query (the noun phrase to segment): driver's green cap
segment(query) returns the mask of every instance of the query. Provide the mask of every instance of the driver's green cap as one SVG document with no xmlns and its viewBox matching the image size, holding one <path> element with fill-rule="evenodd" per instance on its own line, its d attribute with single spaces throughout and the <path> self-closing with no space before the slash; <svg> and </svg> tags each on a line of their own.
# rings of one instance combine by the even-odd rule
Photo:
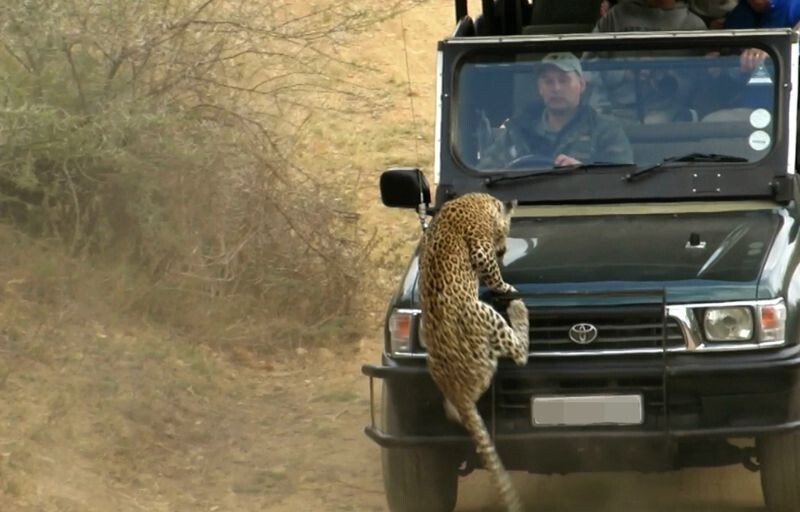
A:
<svg viewBox="0 0 800 512">
<path fill-rule="evenodd" d="M 546 65 L 553 65 L 563 71 L 574 71 L 580 76 L 582 76 L 582 67 L 579 59 L 571 53 L 567 52 L 557 52 L 548 54 L 542 59 L 540 63 L 542 67 Z"/>
</svg>

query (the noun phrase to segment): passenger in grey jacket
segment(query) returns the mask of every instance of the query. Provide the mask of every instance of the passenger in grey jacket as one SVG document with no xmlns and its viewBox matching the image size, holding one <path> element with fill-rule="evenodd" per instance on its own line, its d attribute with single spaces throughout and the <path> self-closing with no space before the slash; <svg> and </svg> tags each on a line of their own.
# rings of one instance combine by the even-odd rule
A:
<svg viewBox="0 0 800 512">
<path fill-rule="evenodd" d="M 608 11 L 597 23 L 595 32 L 660 31 L 706 30 L 706 25 L 700 17 L 690 11 L 686 3 L 675 0 L 623 0 Z"/>
<path fill-rule="evenodd" d="M 666 71 L 649 74 L 647 80 L 652 87 L 653 94 L 636 96 L 635 85 L 636 79 L 631 72 L 621 71 L 600 72 L 601 81 L 593 92 L 591 104 L 604 111 L 610 111 L 623 118 L 633 118 L 640 112 L 644 114 L 643 122 L 663 122 L 691 120 L 691 114 L 685 106 L 694 87 L 693 78 L 686 73 Z M 706 25 L 700 17 L 690 11 L 686 3 L 675 0 L 623 0 L 612 8 L 598 21 L 594 32 L 671 31 L 706 30 Z M 597 56 L 608 58 L 642 57 L 638 52 L 604 52 L 599 54 L 587 54 L 584 58 L 591 59 Z"/>
</svg>

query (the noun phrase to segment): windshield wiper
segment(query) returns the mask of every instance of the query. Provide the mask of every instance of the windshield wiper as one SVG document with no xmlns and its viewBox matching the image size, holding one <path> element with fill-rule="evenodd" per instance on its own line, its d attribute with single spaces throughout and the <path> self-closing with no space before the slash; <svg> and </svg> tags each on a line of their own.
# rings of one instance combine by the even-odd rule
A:
<svg viewBox="0 0 800 512">
<path fill-rule="evenodd" d="M 635 166 L 635 164 L 629 163 L 595 162 L 564 166 L 540 169 L 525 173 L 518 173 L 498 175 L 488 177 L 483 181 L 487 188 L 499 183 L 520 180 L 539 176 L 556 175 L 562 174 L 563 175 L 571 174 L 577 171 L 602 168 L 623 167 Z"/>
<path fill-rule="evenodd" d="M 667 167 L 667 164 L 674 163 L 685 163 L 689 162 L 700 163 L 706 162 L 713 163 L 739 163 L 749 161 L 745 158 L 736 156 L 710 153 L 699 153 L 695 152 L 684 155 L 666 158 L 659 163 L 651 166 L 642 168 L 630 173 L 623 177 L 624 181 L 630 182 L 642 176 Z"/>
</svg>

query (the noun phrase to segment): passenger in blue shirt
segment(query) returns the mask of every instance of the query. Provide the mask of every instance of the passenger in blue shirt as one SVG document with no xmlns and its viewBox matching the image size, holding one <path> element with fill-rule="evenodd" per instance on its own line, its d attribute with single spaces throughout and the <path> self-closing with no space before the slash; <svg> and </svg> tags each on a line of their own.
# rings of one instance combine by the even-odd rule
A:
<svg viewBox="0 0 800 512">
<path fill-rule="evenodd" d="M 726 15 L 724 28 L 729 29 L 783 28 L 798 28 L 800 24 L 800 0 L 739 0 L 738 5 Z M 741 56 L 740 67 L 745 72 L 754 70 L 766 58 L 766 52 L 756 48 L 751 48 L 744 51 Z"/>
<path fill-rule="evenodd" d="M 728 29 L 769 28 L 791 28 L 796 26 L 800 20 L 800 0 L 740 0 L 738 6 L 727 14 L 724 27 Z"/>
</svg>

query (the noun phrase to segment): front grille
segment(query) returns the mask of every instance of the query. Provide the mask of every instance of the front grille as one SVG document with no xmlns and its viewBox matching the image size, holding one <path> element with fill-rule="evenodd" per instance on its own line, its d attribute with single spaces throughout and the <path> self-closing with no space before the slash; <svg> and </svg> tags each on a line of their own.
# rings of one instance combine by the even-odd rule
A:
<svg viewBox="0 0 800 512">
<path fill-rule="evenodd" d="M 530 350 L 537 353 L 560 352 L 580 353 L 578 352 L 638 350 L 658 351 L 664 343 L 664 328 L 666 324 L 666 348 L 684 347 L 684 340 L 682 330 L 676 320 L 668 317 L 665 324 L 662 307 L 644 306 L 642 307 L 616 307 L 587 309 L 577 308 L 553 310 L 543 309 L 531 309 Z M 588 324 L 597 328 L 597 338 L 588 343 L 580 344 L 569 338 L 570 329 L 577 324 Z"/>
</svg>

